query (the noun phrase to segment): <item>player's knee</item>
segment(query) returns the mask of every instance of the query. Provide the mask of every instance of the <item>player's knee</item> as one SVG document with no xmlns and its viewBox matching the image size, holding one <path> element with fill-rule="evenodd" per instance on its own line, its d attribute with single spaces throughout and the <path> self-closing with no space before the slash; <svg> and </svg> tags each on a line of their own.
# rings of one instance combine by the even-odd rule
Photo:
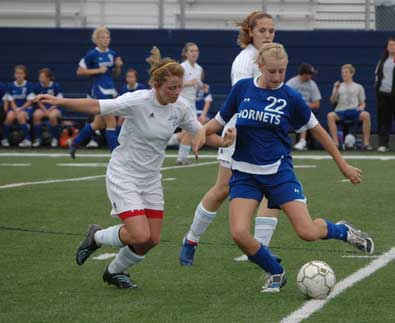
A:
<svg viewBox="0 0 395 323">
<path fill-rule="evenodd" d="M 149 240 L 149 244 L 153 247 L 159 244 L 160 242 L 160 235 L 151 235 Z"/>
<path fill-rule="evenodd" d="M 328 122 L 332 122 L 336 121 L 336 114 L 334 112 L 330 112 L 329 114 L 328 112 L 327 118 Z"/>
<path fill-rule="evenodd" d="M 125 240 L 127 240 L 122 242 L 125 244 L 129 244 L 131 245 L 136 244 L 138 245 L 143 244 L 147 244 L 150 240 L 150 232 L 146 230 L 142 230 L 131 232 L 126 228 L 126 233 Z"/>
<path fill-rule="evenodd" d="M 235 228 L 231 228 L 231 235 L 233 240 L 237 245 L 242 246 L 243 246 L 245 242 L 249 237 L 250 233 L 247 231 L 243 229 Z"/>
<path fill-rule="evenodd" d="M 362 113 L 361 111 L 360 118 L 362 121 L 368 121 L 370 120 L 370 116 L 369 112 L 365 111 L 363 111 Z"/>
<path fill-rule="evenodd" d="M 214 190 L 215 198 L 220 202 L 221 202 L 227 198 L 229 194 L 229 186 L 227 185 L 216 185 Z"/>
<path fill-rule="evenodd" d="M 319 239 L 319 235 L 317 234 L 315 230 L 297 230 L 297 233 L 300 238 L 305 241 L 314 241 Z"/>
</svg>

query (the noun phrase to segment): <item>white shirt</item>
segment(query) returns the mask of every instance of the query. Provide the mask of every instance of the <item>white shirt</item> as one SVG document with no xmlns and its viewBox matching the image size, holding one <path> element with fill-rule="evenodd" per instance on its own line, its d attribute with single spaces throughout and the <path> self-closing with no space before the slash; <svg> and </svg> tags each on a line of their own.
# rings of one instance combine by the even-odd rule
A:
<svg viewBox="0 0 395 323">
<path fill-rule="evenodd" d="M 148 179 L 160 175 L 160 171 L 165 155 L 165 151 L 167 144 L 177 127 L 181 127 L 194 135 L 201 127 L 185 99 L 180 98 L 174 103 L 170 103 L 166 105 L 161 105 L 157 100 L 155 96 L 155 89 L 150 90 L 141 90 L 124 94 L 115 99 L 103 100 L 99 100 L 101 115 L 113 115 L 125 118 L 118 140 L 120 145 L 113 151 L 108 168 L 108 172 L 115 171 L 126 176 Z"/>
<path fill-rule="evenodd" d="M 316 101 L 321 100 L 321 95 L 317 85 L 315 81 L 314 80 L 302 81 L 299 76 L 300 75 L 298 75 L 286 81 L 286 84 L 299 92 L 307 103 L 311 103 Z"/>
<path fill-rule="evenodd" d="M 362 85 L 354 82 L 347 84 L 342 82 L 339 88 L 338 93 L 337 105 L 336 106 L 335 111 L 342 111 L 352 109 L 356 109 L 360 104 L 366 100 L 366 97 L 364 89 Z"/>
<path fill-rule="evenodd" d="M 261 75 L 260 71 L 257 64 L 255 62 L 258 54 L 258 50 L 251 44 L 250 44 L 238 54 L 234 60 L 232 64 L 231 74 L 231 78 L 232 86 L 241 79 L 255 77 Z"/>
<path fill-rule="evenodd" d="M 393 77 L 393 72 L 395 64 L 394 62 L 394 58 L 390 57 L 388 57 L 383 66 L 383 77 L 379 90 L 381 92 L 387 93 L 391 93 L 392 89 Z"/>
<path fill-rule="evenodd" d="M 201 81 L 202 77 L 202 72 L 203 70 L 201 66 L 195 62 L 196 63 L 192 66 L 188 60 L 187 60 L 180 64 L 184 69 L 184 75 L 183 82 L 189 81 L 193 79 L 197 79 Z M 195 114 L 196 114 L 196 101 L 197 93 L 199 86 L 197 83 L 195 86 L 187 86 L 183 88 L 181 93 L 180 96 L 187 100 L 189 103 Z"/>
</svg>

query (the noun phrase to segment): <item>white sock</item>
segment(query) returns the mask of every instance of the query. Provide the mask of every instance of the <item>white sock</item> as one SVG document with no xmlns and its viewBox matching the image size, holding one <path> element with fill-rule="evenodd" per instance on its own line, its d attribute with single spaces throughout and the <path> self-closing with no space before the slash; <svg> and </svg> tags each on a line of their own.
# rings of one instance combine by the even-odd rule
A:
<svg viewBox="0 0 395 323">
<path fill-rule="evenodd" d="M 187 235 L 187 239 L 194 242 L 198 243 L 201 236 L 207 229 L 210 224 L 214 219 L 216 216 L 216 212 L 213 212 L 207 211 L 200 202 L 195 211 L 195 213 L 193 221 L 191 225 L 190 230 Z"/>
<path fill-rule="evenodd" d="M 178 137 L 178 133 L 174 133 L 176 134 L 173 134 L 169 141 L 167 145 L 170 146 L 180 145 L 179 144 L 180 142 Z"/>
<path fill-rule="evenodd" d="M 182 144 L 179 145 L 178 156 L 177 160 L 182 160 L 187 159 L 189 154 L 191 150 L 191 146 Z"/>
<path fill-rule="evenodd" d="M 269 246 L 271 240 L 274 232 L 276 228 L 278 221 L 279 220 L 275 217 L 257 216 L 255 219 L 255 233 L 254 235 L 255 239 L 262 243 L 265 246 Z"/>
<path fill-rule="evenodd" d="M 141 261 L 146 257 L 138 255 L 131 250 L 129 246 L 125 246 L 119 250 L 119 252 L 116 257 L 110 264 L 108 268 L 109 273 L 119 273 L 124 271 L 128 268 L 136 264 Z"/>
<path fill-rule="evenodd" d="M 120 240 L 119 236 L 119 232 L 122 226 L 123 226 L 121 223 L 120 225 L 116 225 L 108 228 L 96 231 L 94 238 L 97 244 L 102 245 L 117 247 L 123 247 L 124 245 Z"/>
</svg>

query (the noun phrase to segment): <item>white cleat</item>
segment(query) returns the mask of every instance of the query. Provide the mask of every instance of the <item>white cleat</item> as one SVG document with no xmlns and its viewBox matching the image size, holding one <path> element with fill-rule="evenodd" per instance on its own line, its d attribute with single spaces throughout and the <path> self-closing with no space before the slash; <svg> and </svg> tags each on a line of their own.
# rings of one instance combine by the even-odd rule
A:
<svg viewBox="0 0 395 323">
<path fill-rule="evenodd" d="M 233 258 L 234 261 L 239 262 L 245 262 L 249 261 L 248 256 L 244 254 L 245 255 L 243 255 Z"/>
<path fill-rule="evenodd" d="M 41 140 L 39 139 L 35 139 L 33 142 L 32 147 L 36 148 L 40 147 L 41 143 Z"/>
<path fill-rule="evenodd" d="M 88 144 L 85 146 L 88 148 L 98 148 L 99 146 L 99 145 L 96 141 L 92 139 L 93 140 L 90 140 Z"/>
<path fill-rule="evenodd" d="M 54 148 L 58 147 L 58 139 L 54 138 L 51 140 L 51 147 Z"/>
<path fill-rule="evenodd" d="M 2 139 L 1 142 L 1 146 L 4 147 L 10 147 L 10 144 L 8 139 Z"/>
<path fill-rule="evenodd" d="M 276 293 L 280 292 L 280 289 L 286 284 L 287 280 L 286 276 L 285 271 L 281 274 L 277 274 L 271 275 L 266 276 L 264 285 L 263 285 L 261 289 L 261 293 Z"/>
<path fill-rule="evenodd" d="M 21 148 L 30 148 L 32 146 L 32 142 L 29 140 L 25 139 L 17 145 Z"/>
<path fill-rule="evenodd" d="M 365 252 L 369 254 L 373 254 L 374 250 L 374 242 L 372 238 L 366 233 L 354 227 L 349 223 L 343 220 L 336 223 L 337 224 L 342 224 L 346 226 L 348 230 L 347 235 L 347 242 L 358 249 Z"/>
<path fill-rule="evenodd" d="M 297 142 L 299 143 L 296 143 L 293 147 L 294 149 L 298 151 L 302 151 L 307 150 L 306 143 L 307 145 L 306 140 L 302 139 Z"/>
</svg>

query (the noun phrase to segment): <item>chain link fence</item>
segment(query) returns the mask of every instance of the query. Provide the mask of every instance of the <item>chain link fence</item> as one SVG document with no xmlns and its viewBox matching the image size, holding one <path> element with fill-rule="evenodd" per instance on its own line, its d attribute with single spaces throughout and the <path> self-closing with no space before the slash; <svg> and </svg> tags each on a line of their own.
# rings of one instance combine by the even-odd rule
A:
<svg viewBox="0 0 395 323">
<path fill-rule="evenodd" d="M 375 7 L 375 12 L 376 30 L 395 30 L 395 1 L 393 0 L 377 0 L 379 1 L 374 1 Z"/>
</svg>

